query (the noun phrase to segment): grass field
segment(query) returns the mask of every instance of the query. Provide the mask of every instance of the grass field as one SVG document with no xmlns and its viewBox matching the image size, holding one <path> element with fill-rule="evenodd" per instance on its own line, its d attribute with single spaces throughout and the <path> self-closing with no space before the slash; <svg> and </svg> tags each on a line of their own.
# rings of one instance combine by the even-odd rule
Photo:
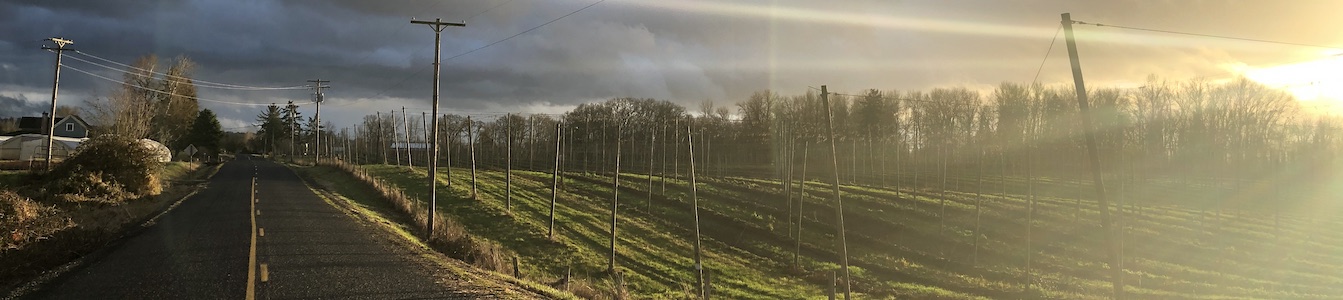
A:
<svg viewBox="0 0 1343 300">
<path fill-rule="evenodd" d="M 6 170 L 4 171 L 0 171 L 0 189 L 11 189 L 18 188 L 21 181 L 28 173 L 27 171 L 10 171 Z"/>
<path fill-rule="evenodd" d="M 842 185 L 853 290 L 864 298 L 970 299 L 975 298 L 1047 298 L 1098 299 L 1107 297 L 1110 290 L 1099 212 L 1093 202 L 1076 200 L 1088 190 L 1085 184 L 1053 178 L 1037 178 L 1032 189 L 1037 193 L 1031 231 L 1031 274 L 1027 274 L 1025 178 L 952 177 L 945 192 L 938 185 L 926 185 L 916 191 L 905 185 L 899 193 L 888 187 Z M 1246 192 L 1242 185 L 1153 180 L 1116 185 L 1113 192 L 1124 205 L 1125 292 L 1140 299 L 1250 299 L 1329 298 L 1343 295 L 1343 238 L 1337 218 L 1320 214 L 1274 214 L 1281 210 L 1215 209 L 1218 202 L 1231 207 L 1237 198 L 1270 196 L 1274 191 Z M 784 200 L 778 182 L 768 178 L 700 178 L 698 189 L 705 264 L 714 296 L 736 299 L 818 298 L 829 293 L 832 272 L 838 268 L 830 184 L 807 181 L 800 248 L 786 216 L 797 209 Z M 453 169 L 451 181 L 444 172 L 439 174 L 439 208 L 453 215 L 474 234 L 493 240 L 519 255 L 527 278 L 550 283 L 568 272 L 606 284 L 612 187 L 610 175 L 567 173 L 556 210 L 556 240 L 547 239 L 551 174 L 514 170 L 511 213 L 505 203 L 504 173 L 498 170 L 479 171 L 479 199 L 471 200 L 469 169 Z M 693 296 L 693 230 L 687 181 L 655 178 L 650 194 L 647 175 L 622 173 L 616 259 L 630 293 L 640 298 L 687 298 Z M 428 197 L 425 169 L 366 164 L 365 169 L 421 200 Z M 1330 190 L 1315 190 L 1310 195 L 1328 197 Z M 800 250 L 799 266 L 793 267 L 794 250 Z M 981 204 L 977 231 L 975 203 Z M 982 182 L 981 198 L 975 192 Z"/>
</svg>

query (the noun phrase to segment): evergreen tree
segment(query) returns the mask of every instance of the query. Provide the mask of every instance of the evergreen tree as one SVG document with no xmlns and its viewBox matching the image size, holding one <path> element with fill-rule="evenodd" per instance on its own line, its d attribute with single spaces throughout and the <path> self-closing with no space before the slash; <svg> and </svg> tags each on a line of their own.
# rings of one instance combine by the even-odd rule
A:
<svg viewBox="0 0 1343 300">
<path fill-rule="evenodd" d="M 205 109 L 199 112 L 197 116 L 184 139 L 188 144 L 193 145 L 201 152 L 213 154 L 218 153 L 220 143 L 224 136 L 221 126 L 215 114 L 210 109 Z"/>
</svg>

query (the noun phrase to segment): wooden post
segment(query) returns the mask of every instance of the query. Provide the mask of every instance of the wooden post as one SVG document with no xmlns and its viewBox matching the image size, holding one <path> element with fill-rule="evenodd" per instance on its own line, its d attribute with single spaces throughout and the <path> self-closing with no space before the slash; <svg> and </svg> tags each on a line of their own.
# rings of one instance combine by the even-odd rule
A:
<svg viewBox="0 0 1343 300">
<path fill-rule="evenodd" d="M 555 215 L 556 211 L 556 206 L 558 195 L 561 160 L 561 142 L 562 138 L 561 131 L 561 123 L 557 122 L 556 125 L 556 134 L 555 139 L 556 151 L 554 159 L 554 171 L 552 174 L 552 198 L 550 207 L 548 239 L 554 240 Z"/>
<path fill-rule="evenodd" d="M 1088 100 L 1073 32 L 1072 28 L 1073 22 L 1069 13 L 1062 13 L 1061 18 L 1062 25 L 1065 32 L 1066 43 L 1073 75 L 1085 141 L 1087 146 L 1087 154 L 1090 162 L 1096 200 L 1098 201 L 1102 224 L 1106 234 L 1107 253 L 1109 254 L 1111 277 L 1114 299 L 1124 299 L 1123 268 L 1122 259 L 1116 236 L 1116 230 L 1112 222 L 1102 174 L 1103 170 L 1096 141 L 1096 129 L 1093 123 Z"/>
<path fill-rule="evenodd" d="M 850 278 L 848 267 L 848 262 L 847 247 L 843 214 L 843 204 L 840 192 L 840 180 L 839 167 L 837 155 L 835 148 L 835 138 L 831 107 L 828 100 L 827 86 L 821 85 L 821 97 L 823 105 L 826 107 L 826 131 L 830 141 L 832 164 L 834 173 L 833 196 L 836 207 L 836 225 L 838 241 L 838 246 L 841 257 L 841 267 L 844 273 L 844 290 L 845 300 L 851 299 Z"/>
<path fill-rule="evenodd" d="M 698 209 L 698 202 L 695 171 L 693 144 L 693 125 L 688 122 L 687 127 L 687 145 L 689 161 L 689 168 L 690 190 L 691 191 L 695 233 L 694 252 L 695 270 L 697 274 L 697 282 L 696 289 L 701 299 L 707 298 L 707 294 L 705 290 L 705 276 L 701 256 L 701 243 L 699 218 Z"/>
<path fill-rule="evenodd" d="M 807 166 L 809 150 L 809 140 L 804 142 L 803 146 L 804 150 L 803 161 L 800 179 L 799 180 L 799 199 L 797 207 L 797 229 L 795 251 L 793 262 L 794 267 L 800 270 L 799 258 L 800 254 L 800 246 L 802 237 L 803 223 L 803 207 L 805 202 L 806 194 L 805 190 L 806 182 Z"/>
<path fill-rule="evenodd" d="M 647 208 L 646 213 L 650 215 L 652 214 L 652 203 L 654 184 L 654 173 L 655 165 L 654 163 L 656 139 L 656 130 L 650 128 L 650 139 L 648 161 L 648 168 L 647 175 L 648 179 L 647 192 Z"/>
<path fill-rule="evenodd" d="M 782 143 L 782 152 L 780 157 L 784 160 L 780 166 L 781 174 L 782 191 L 788 210 L 784 218 L 788 223 L 786 230 L 788 236 L 792 238 L 794 224 L 791 219 L 794 213 L 794 208 L 792 198 L 793 155 L 794 145 L 789 137 L 789 130 L 785 130 L 781 132 L 780 139 Z"/>
<path fill-rule="evenodd" d="M 667 138 L 665 138 L 667 134 L 667 125 L 664 119 L 662 123 L 664 137 L 662 142 L 661 169 L 659 176 L 661 187 L 661 192 L 665 197 L 666 191 L 667 163 Z M 674 127 L 672 131 L 675 131 Z"/>
<path fill-rule="evenodd" d="M 511 190 L 512 153 L 511 149 L 513 137 L 512 136 L 513 131 L 511 127 L 512 123 L 511 114 L 506 114 L 505 118 L 506 124 L 506 192 L 506 209 L 509 214 L 511 214 Z"/>
<path fill-rule="evenodd" d="M 980 247 L 981 223 L 983 196 L 982 198 L 983 172 L 983 158 L 984 152 L 982 146 L 976 160 L 978 171 L 976 178 L 977 182 L 975 196 L 976 200 L 975 207 L 975 227 L 973 237 L 973 256 L 972 261 L 974 266 L 978 266 L 978 255 Z"/>
<path fill-rule="evenodd" d="M 1026 163 L 1027 191 L 1026 199 L 1027 209 L 1027 221 L 1025 230 L 1026 240 L 1026 265 L 1025 269 L 1026 275 L 1026 282 L 1025 288 L 1028 293 L 1033 290 L 1033 283 L 1034 279 L 1032 267 L 1033 251 L 1033 241 L 1032 233 L 1034 217 L 1034 191 L 1033 187 L 1034 183 L 1033 171 L 1034 165 L 1034 138 L 1032 132 L 1032 136 L 1025 146 L 1026 150 Z"/>
<path fill-rule="evenodd" d="M 406 165 L 414 170 L 415 166 L 415 156 L 411 154 L 411 118 L 406 115 L 406 106 L 402 106 L 402 121 L 406 126 Z"/>
<path fill-rule="evenodd" d="M 611 222 L 610 257 L 608 265 L 608 269 L 612 272 L 616 272 L 616 246 L 618 237 L 617 233 L 618 203 L 620 167 L 621 151 L 621 144 L 623 124 L 618 124 L 617 131 L 614 171 L 612 176 L 613 186 L 613 196 L 610 207 L 611 213 Z"/>
<path fill-rule="evenodd" d="M 392 145 L 395 145 L 396 141 L 397 131 L 397 127 L 395 123 L 395 110 L 391 110 L 389 114 L 390 119 L 391 118 L 390 122 L 392 126 L 392 138 L 391 136 Z M 400 151 L 396 150 L 394 146 L 390 148 L 392 152 L 394 152 L 396 158 L 396 162 L 398 166 L 402 165 Z"/>
<path fill-rule="evenodd" d="M 516 278 L 521 278 L 520 270 L 519 265 L 519 260 L 517 256 L 513 256 L 512 259 L 513 276 Z"/>
<path fill-rule="evenodd" d="M 476 165 L 474 125 L 469 115 L 466 121 L 466 127 L 468 135 L 470 157 L 471 161 L 471 196 L 473 200 L 478 200 L 477 186 Z"/>
</svg>

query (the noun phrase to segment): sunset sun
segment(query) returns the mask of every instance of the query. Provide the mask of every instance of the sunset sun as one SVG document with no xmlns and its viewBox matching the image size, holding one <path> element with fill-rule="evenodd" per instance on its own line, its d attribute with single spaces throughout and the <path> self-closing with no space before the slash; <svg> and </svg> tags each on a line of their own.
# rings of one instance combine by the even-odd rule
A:
<svg viewBox="0 0 1343 300">
<path fill-rule="evenodd" d="M 1239 70 L 1245 77 L 1273 88 L 1282 89 L 1292 94 L 1307 107 L 1326 113 L 1343 113 L 1343 56 L 1337 55 L 1333 55 L 1323 58 L 1307 61 L 1260 68 L 1246 67 Z"/>
</svg>

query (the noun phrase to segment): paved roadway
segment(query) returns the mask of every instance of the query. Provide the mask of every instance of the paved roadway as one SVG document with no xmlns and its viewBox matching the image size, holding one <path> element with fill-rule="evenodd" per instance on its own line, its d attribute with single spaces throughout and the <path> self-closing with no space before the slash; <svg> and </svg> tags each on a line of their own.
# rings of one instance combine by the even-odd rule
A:
<svg viewBox="0 0 1343 300">
<path fill-rule="evenodd" d="M 386 234 L 355 219 L 318 197 L 290 169 L 269 161 L 240 158 L 224 165 L 205 189 L 183 202 L 141 233 L 103 251 L 81 266 L 58 277 L 24 298 L 39 299 L 247 299 L 338 298 L 378 299 L 498 297 L 495 292 L 441 276 L 437 266 L 414 250 L 401 245 Z M 254 174 L 257 178 L 258 194 L 256 224 L 261 234 L 253 245 L 247 191 Z M 251 247 L 256 248 L 254 291 L 249 295 L 248 278 Z"/>
</svg>

